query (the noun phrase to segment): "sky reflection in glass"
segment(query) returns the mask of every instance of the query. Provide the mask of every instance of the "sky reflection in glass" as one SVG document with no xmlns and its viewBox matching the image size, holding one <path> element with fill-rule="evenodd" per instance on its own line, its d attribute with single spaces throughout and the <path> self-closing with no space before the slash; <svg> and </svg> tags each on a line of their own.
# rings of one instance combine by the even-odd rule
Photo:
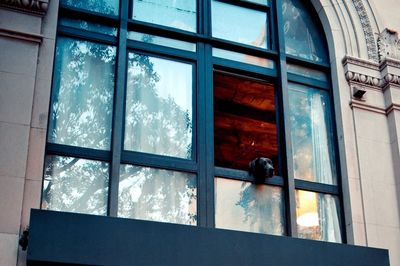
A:
<svg viewBox="0 0 400 266">
<path fill-rule="evenodd" d="M 196 32 L 197 22 L 197 13 L 196 0 L 133 0 L 133 8 L 132 15 L 133 19 L 145 22 L 161 25 L 192 32 Z"/>
<path fill-rule="evenodd" d="M 267 23 L 267 16 L 266 12 L 263 12 L 229 4 L 215 0 L 212 0 L 212 36 L 219 38 L 248 45 L 255 46 L 261 48 L 268 48 Z"/>
</svg>

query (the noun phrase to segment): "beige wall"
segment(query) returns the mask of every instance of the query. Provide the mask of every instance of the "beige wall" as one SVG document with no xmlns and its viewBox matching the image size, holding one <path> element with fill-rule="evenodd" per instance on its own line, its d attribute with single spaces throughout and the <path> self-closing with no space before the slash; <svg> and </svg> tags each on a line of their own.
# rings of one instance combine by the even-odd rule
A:
<svg viewBox="0 0 400 266">
<path fill-rule="evenodd" d="M 400 189 L 400 164 L 399 147 L 400 83 L 396 77 L 400 75 L 400 53 L 393 52 L 393 44 L 389 44 L 391 53 L 385 57 L 379 57 L 378 40 L 385 35 L 379 35 L 387 28 L 400 30 L 400 21 L 397 9 L 400 5 L 400 0 L 381 1 L 377 0 L 326 1 L 313 1 L 319 13 L 327 35 L 330 47 L 330 53 L 334 60 L 331 64 L 333 71 L 334 96 L 339 138 L 345 206 L 347 234 L 350 243 L 390 249 L 391 266 L 400 266 Z M 363 99 L 355 99 L 352 95 L 355 87 L 367 91 Z M 389 35 L 395 39 L 394 35 Z"/>
<path fill-rule="evenodd" d="M 330 49 L 336 115 L 343 182 L 347 233 L 349 242 L 360 245 L 389 248 L 392 266 L 400 266 L 400 216 L 399 212 L 400 178 L 400 82 L 393 80 L 385 81 L 389 74 L 400 77 L 400 63 L 380 63 L 371 59 L 371 46 L 366 37 L 367 27 L 373 34 L 373 44 L 377 53 L 377 36 L 386 28 L 400 30 L 399 8 L 400 0 L 362 0 L 312 0 L 325 29 Z M 47 121 L 52 72 L 58 4 L 58 0 L 51 0 L 46 16 L 7 9 L 0 7 L 0 212 L 0 265 L 16 265 L 17 259 L 19 234 L 29 223 L 29 209 L 39 207 Z M 361 88 L 367 91 L 363 100 L 357 100 L 352 97 L 353 87 Z M 19 251 L 19 265 L 24 265 L 26 252 Z M 369 19 L 369 24 L 365 22 L 364 12 Z M 365 10 L 360 13 L 360 2 Z M 342 60 L 351 55 L 343 65 Z M 354 74 L 364 74 L 363 78 Z M 375 85 L 373 79 L 379 80 Z"/>
<path fill-rule="evenodd" d="M 20 232 L 28 225 L 30 207 L 38 208 L 40 203 L 41 184 L 49 100 L 50 93 L 57 17 L 58 1 L 52 1 L 47 15 L 43 18 L 37 8 L 36 13 L 21 11 L 0 7 L 0 216 L 0 266 L 16 265 L 18 250 L 21 258 L 19 264 L 25 265 L 24 257 L 26 253 L 19 251 L 18 242 Z"/>
</svg>

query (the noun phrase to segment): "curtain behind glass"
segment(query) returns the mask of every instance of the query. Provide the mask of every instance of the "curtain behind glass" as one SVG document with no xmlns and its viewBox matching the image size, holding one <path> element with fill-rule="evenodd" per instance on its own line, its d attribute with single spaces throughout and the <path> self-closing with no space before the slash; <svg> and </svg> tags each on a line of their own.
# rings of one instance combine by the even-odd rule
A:
<svg viewBox="0 0 400 266">
<path fill-rule="evenodd" d="M 338 198 L 330 195 L 318 194 L 318 209 L 320 221 L 321 229 L 321 239 L 325 241 L 334 242 L 342 242 L 340 230 L 339 215 L 339 206 L 340 206 Z"/>
<path fill-rule="evenodd" d="M 329 96 L 327 92 L 292 83 L 289 83 L 289 100 L 290 110 L 291 132 L 293 147 L 294 173 L 295 178 L 310 181 L 335 185 L 337 184 L 335 154 L 333 143 L 333 132 L 330 113 Z"/>
</svg>

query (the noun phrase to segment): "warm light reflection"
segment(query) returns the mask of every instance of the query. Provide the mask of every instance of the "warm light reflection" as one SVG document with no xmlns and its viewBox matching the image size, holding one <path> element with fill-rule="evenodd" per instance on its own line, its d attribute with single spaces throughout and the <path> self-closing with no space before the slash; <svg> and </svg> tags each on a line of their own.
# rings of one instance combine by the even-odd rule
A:
<svg viewBox="0 0 400 266">
<path fill-rule="evenodd" d="M 311 213 L 306 213 L 302 215 L 297 218 L 297 224 L 301 226 L 308 227 L 318 226 L 319 224 L 319 220 L 318 213 L 314 212 L 309 212 Z"/>
<path fill-rule="evenodd" d="M 296 210 L 297 216 L 297 223 L 299 226 L 310 227 L 319 226 L 319 218 L 317 206 L 317 193 L 299 190 L 297 192 L 297 206 Z"/>
</svg>

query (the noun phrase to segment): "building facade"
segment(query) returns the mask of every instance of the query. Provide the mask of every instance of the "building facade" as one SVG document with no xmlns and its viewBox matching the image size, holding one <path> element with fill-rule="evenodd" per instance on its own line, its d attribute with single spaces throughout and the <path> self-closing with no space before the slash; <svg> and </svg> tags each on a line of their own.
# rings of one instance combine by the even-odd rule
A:
<svg viewBox="0 0 400 266">
<path fill-rule="evenodd" d="M 137 4 L 138 10 L 142 1 L 120 1 L 118 6 L 96 7 L 69 1 L 43 0 L 11 1 L 0 0 L 0 184 L 0 265 L 26 265 L 27 253 L 17 244 L 24 231 L 30 225 L 30 209 L 48 209 L 133 218 L 297 237 L 388 249 L 391 265 L 400 265 L 400 54 L 398 0 L 306 1 L 242 1 L 238 4 L 230 1 L 200 1 L 182 9 L 195 11 L 194 16 L 187 15 L 179 23 L 158 17 L 158 12 L 146 11 L 145 15 L 129 8 Z M 305 92 L 304 86 L 312 87 L 313 95 L 318 93 L 325 126 L 319 134 L 314 126 L 311 131 L 320 137 L 310 145 L 314 147 L 312 168 L 321 169 L 314 179 L 302 178 L 297 155 L 304 148 L 291 133 L 296 132 L 295 123 L 317 103 L 313 102 L 298 114 L 294 112 L 302 108 L 301 100 L 293 112 L 289 104 L 299 98 L 295 92 Z M 242 175 L 250 159 L 264 155 L 271 158 L 275 171 L 274 177 L 263 181 L 266 196 L 257 197 L 253 202 L 272 201 L 269 195 L 274 195 L 275 205 L 259 206 L 255 222 L 236 222 L 239 212 L 223 213 L 230 201 L 247 204 L 233 197 L 219 200 L 230 191 L 245 186 L 249 195 L 260 195 L 250 184 L 258 181 Z M 163 112 L 176 114 L 159 118 L 171 125 L 160 126 L 156 116 L 148 116 L 146 120 L 161 138 L 163 129 L 180 132 L 176 142 L 148 143 L 153 135 L 146 128 L 143 117 L 128 116 L 129 112 L 141 112 L 136 105 L 129 106 L 128 97 L 152 104 L 157 100 L 128 91 L 137 84 L 156 84 L 161 80 L 166 80 L 165 89 L 172 83 L 182 92 L 170 103 L 167 96 L 156 105 Z M 120 183 L 123 175 L 140 177 L 140 173 L 150 176 L 169 176 L 169 180 L 155 182 L 159 189 L 171 186 L 170 191 L 183 196 L 176 207 L 176 199 L 156 198 L 151 201 L 164 201 L 170 208 L 165 216 L 157 212 L 149 213 L 148 208 L 162 208 L 149 204 L 136 208 L 133 216 L 128 192 L 124 197 L 122 191 L 132 185 Z M 247 125 L 243 113 L 259 114 L 249 110 L 245 95 L 251 88 L 273 94 L 264 102 L 273 101 L 262 110 L 272 113 L 272 127 L 267 130 L 255 127 L 256 134 L 236 128 L 226 133 L 224 126 L 230 121 L 222 111 L 240 110 L 229 114 L 242 117 L 241 123 Z M 79 192 L 57 187 L 56 174 L 78 157 L 81 163 L 69 169 L 66 175 L 89 168 L 95 169 L 95 174 L 88 174 L 87 179 L 101 187 L 89 193 L 83 207 L 76 207 L 72 198 Z M 325 203 L 317 215 L 329 217 L 325 232 L 319 218 L 319 232 L 302 228 L 300 204 L 309 193 L 315 193 L 310 197 Z M 270 148 L 249 155 L 230 139 L 214 137 L 232 134 L 244 143 L 252 136 L 251 146 L 257 145 L 257 134 L 272 134 L 264 145 Z M 290 35 L 296 33 L 314 40 L 313 52 L 296 53 L 299 43 L 292 41 L 293 50 L 288 50 Z M 224 24 L 233 25 L 242 19 L 258 25 L 257 18 L 268 27 L 261 26 L 256 33 L 231 32 Z M 89 99 L 97 103 L 71 126 L 65 126 L 81 106 L 81 99 Z M 285 22 L 303 15 L 294 3 L 301 3 L 307 25 L 292 21 L 297 27 L 292 34 Z M 85 87 L 88 82 L 99 89 L 93 97 L 72 91 L 80 84 Z M 93 72 L 91 81 L 73 79 L 88 70 L 82 65 L 89 61 Z M 235 86 L 242 99 L 227 95 L 225 85 Z M 92 126 L 76 133 L 72 130 L 74 126 L 81 129 L 85 121 L 94 121 Z M 81 178 L 72 179 L 69 189 L 85 185 Z M 174 104 L 185 107 L 186 113 L 171 109 Z M 323 166 L 326 161 L 330 162 L 329 175 Z M 135 140 L 141 133 L 146 145 Z M 184 215 L 168 216 L 170 212 L 179 213 L 184 210 Z M 72 108 L 69 112 L 61 109 L 63 104 Z M 238 188 L 230 180 L 241 180 Z M 71 64 L 78 64 L 77 70 L 71 70 Z M 210 94 L 200 88 L 213 88 Z M 107 87 L 113 96 L 107 99 Z M 231 13 L 233 18 L 219 16 Z"/>
</svg>

